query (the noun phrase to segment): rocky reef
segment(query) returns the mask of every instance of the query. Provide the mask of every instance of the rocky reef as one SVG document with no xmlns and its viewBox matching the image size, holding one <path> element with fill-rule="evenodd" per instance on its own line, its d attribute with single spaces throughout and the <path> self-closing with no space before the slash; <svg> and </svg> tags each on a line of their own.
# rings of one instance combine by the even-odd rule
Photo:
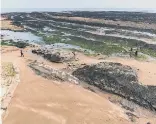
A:
<svg viewBox="0 0 156 124">
<path fill-rule="evenodd" d="M 112 93 L 116 94 L 134 102 L 146 108 L 156 111 L 156 87 L 152 86 L 145 86 L 140 83 L 139 84 L 138 78 L 136 73 L 131 67 L 123 65 L 119 63 L 106 62 L 102 62 L 94 65 L 87 65 L 74 71 L 73 74 L 75 76 L 80 80 L 85 82 L 91 85 L 93 85 L 97 87 L 102 90 L 108 91 Z"/>
<path fill-rule="evenodd" d="M 25 41 L 20 41 L 6 40 L 2 40 L 1 43 L 3 45 L 9 45 L 7 46 L 11 45 L 9 46 L 15 46 L 19 48 L 26 48 L 27 46 L 31 46 L 31 44 Z"/>
<path fill-rule="evenodd" d="M 50 79 L 58 80 L 62 82 L 63 82 L 67 81 L 74 84 L 78 84 L 80 83 L 78 79 L 71 74 L 66 72 L 62 70 L 53 69 L 52 67 L 47 65 L 35 62 L 33 62 L 29 64 L 29 68 L 30 67 L 39 75 L 40 75 L 45 78 Z"/>
<path fill-rule="evenodd" d="M 38 55 L 41 55 L 45 58 L 52 62 L 57 62 L 58 63 L 62 62 L 69 61 L 75 58 L 75 53 L 71 51 L 63 49 L 54 49 L 42 48 L 38 48 L 40 49 L 36 49 L 32 50 L 32 53 L 34 53 Z"/>
<path fill-rule="evenodd" d="M 15 46 L 19 48 L 24 48 L 30 45 L 28 44 L 30 43 L 28 43 L 21 41 L 17 41 L 19 42 L 14 42 Z"/>
</svg>

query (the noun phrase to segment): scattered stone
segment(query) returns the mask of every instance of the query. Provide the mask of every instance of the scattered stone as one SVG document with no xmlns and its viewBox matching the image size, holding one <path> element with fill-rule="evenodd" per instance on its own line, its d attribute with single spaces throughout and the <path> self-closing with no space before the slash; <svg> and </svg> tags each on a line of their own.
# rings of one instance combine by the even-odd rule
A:
<svg viewBox="0 0 156 124">
<path fill-rule="evenodd" d="M 84 66 L 87 64 L 83 63 L 80 65 Z"/>
<path fill-rule="evenodd" d="M 80 58 L 76 58 L 75 61 L 78 61 L 79 59 Z"/>
<path fill-rule="evenodd" d="M 126 113 L 131 121 L 134 122 L 137 120 L 135 119 L 140 117 L 137 117 L 137 116 L 130 112 L 126 112 Z"/>
</svg>

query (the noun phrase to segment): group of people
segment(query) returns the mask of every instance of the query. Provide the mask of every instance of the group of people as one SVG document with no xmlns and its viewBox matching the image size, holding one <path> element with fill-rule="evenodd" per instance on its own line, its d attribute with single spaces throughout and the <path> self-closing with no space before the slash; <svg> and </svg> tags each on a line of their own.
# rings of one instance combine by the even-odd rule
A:
<svg viewBox="0 0 156 124">
<path fill-rule="evenodd" d="M 133 48 L 131 48 L 130 51 L 130 57 L 132 57 Z M 138 49 L 137 49 L 134 54 L 135 54 L 136 58 L 138 55 Z"/>
</svg>

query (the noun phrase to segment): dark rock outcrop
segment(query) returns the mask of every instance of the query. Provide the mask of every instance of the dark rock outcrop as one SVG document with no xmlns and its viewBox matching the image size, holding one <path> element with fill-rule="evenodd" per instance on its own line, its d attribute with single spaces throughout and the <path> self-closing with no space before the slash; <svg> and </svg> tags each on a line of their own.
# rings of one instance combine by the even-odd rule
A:
<svg viewBox="0 0 156 124">
<path fill-rule="evenodd" d="M 30 45 L 28 44 L 30 43 L 22 42 L 24 41 L 20 41 L 12 43 L 17 47 L 20 48 L 24 48 Z"/>
<path fill-rule="evenodd" d="M 137 75 L 135 71 L 130 67 L 129 66 L 125 66 L 119 63 L 105 62 L 103 62 L 98 64 L 89 66 L 88 65 L 83 67 L 84 68 L 80 68 L 73 72 L 73 75 L 77 77 L 78 79 L 87 83 L 91 85 L 93 85 L 101 89 L 101 90 L 105 90 L 123 97 L 136 103 L 146 108 L 156 111 L 156 87 L 152 86 L 146 86 L 139 84 Z"/>
<path fill-rule="evenodd" d="M 19 48 L 24 48 L 30 45 L 29 43 L 23 41 L 19 41 L 7 40 L 2 40 L 1 43 L 7 45 L 15 46 Z"/>
<path fill-rule="evenodd" d="M 45 58 L 52 62 L 62 62 L 69 61 L 75 58 L 75 56 L 73 52 L 68 50 L 60 49 L 44 49 L 40 48 L 42 49 L 39 49 L 35 50 L 37 49 L 32 50 L 32 54 L 33 53 L 40 55 L 41 55 Z"/>
</svg>

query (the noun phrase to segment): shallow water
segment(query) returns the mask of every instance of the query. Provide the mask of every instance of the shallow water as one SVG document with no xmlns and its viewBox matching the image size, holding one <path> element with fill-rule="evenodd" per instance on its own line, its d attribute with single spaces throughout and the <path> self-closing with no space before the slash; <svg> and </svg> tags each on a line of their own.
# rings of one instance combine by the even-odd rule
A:
<svg viewBox="0 0 156 124">
<path fill-rule="evenodd" d="M 76 49 L 78 49 L 76 50 L 81 49 L 81 47 L 74 45 L 62 43 L 54 43 L 56 44 L 48 45 L 44 45 L 44 49 L 45 47 L 48 48 L 54 49 L 57 48 L 62 48 L 73 49 L 71 48 Z"/>
<path fill-rule="evenodd" d="M 69 44 L 61 43 L 53 43 L 55 44 L 47 45 L 42 45 L 42 48 L 45 49 L 61 49 L 59 48 L 68 49 L 74 49 L 80 51 L 85 51 L 91 54 L 94 54 L 94 51 L 87 49 L 82 48 L 79 46 Z"/>
<path fill-rule="evenodd" d="M 42 40 L 42 38 L 41 38 L 37 36 L 36 36 L 30 32 L 16 32 L 8 30 L 1 30 L 1 33 L 0 34 L 4 36 L 0 38 L 4 39 L 2 40 L 11 40 L 11 39 L 15 41 L 20 41 L 21 39 L 21 41 L 36 42 L 41 42 Z"/>
</svg>

